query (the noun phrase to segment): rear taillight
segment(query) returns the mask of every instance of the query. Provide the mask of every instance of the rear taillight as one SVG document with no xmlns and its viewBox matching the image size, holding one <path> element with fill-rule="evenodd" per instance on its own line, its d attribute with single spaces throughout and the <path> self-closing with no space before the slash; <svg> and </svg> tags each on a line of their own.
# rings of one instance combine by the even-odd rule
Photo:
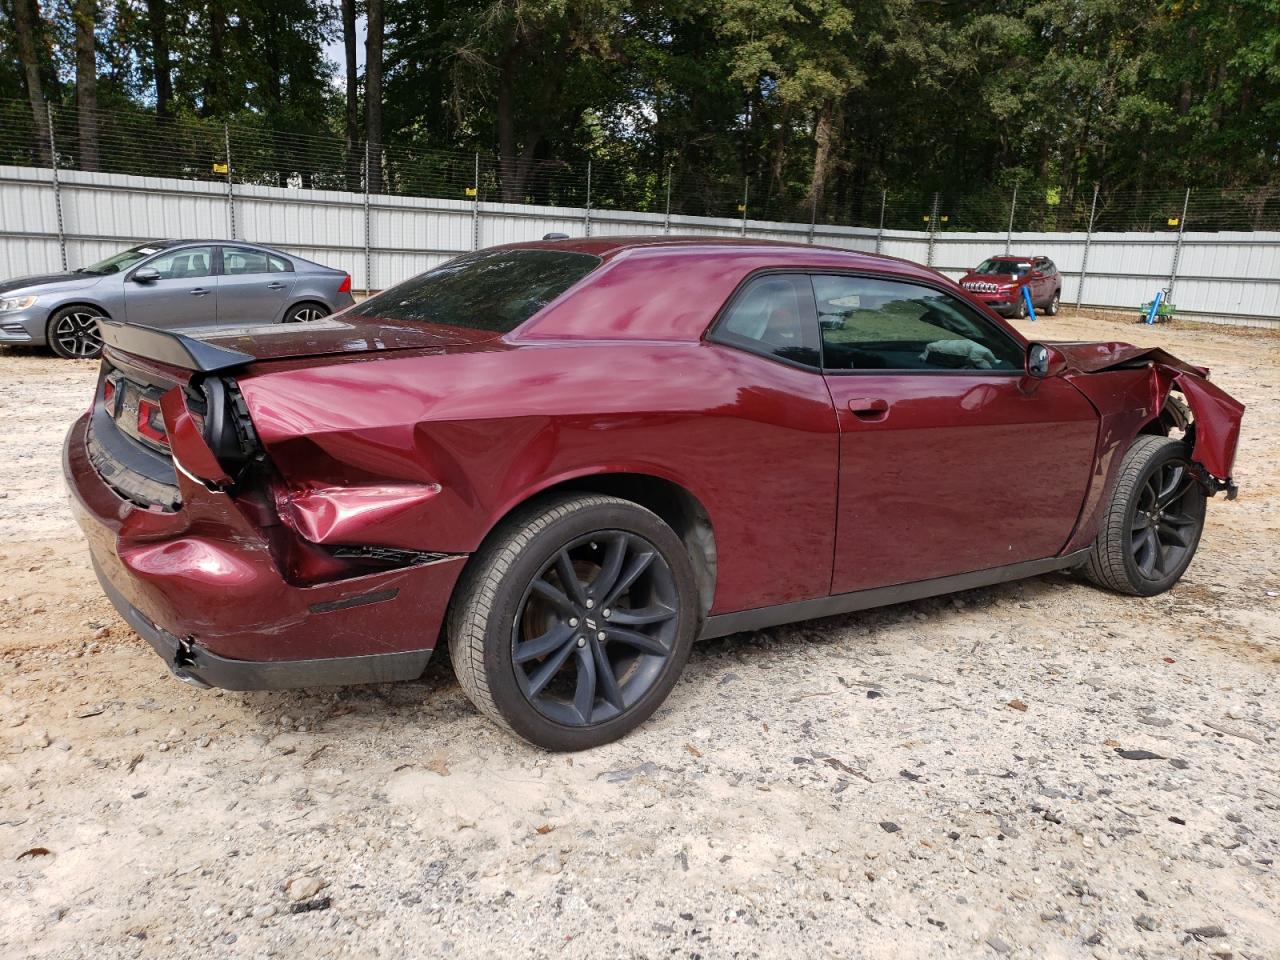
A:
<svg viewBox="0 0 1280 960">
<path fill-rule="evenodd" d="M 352 288 L 352 280 L 350 275 L 346 275 L 338 288 L 338 292 L 343 293 L 350 293 Z"/>
<path fill-rule="evenodd" d="M 141 399 L 138 404 L 137 427 L 140 435 L 154 442 L 168 446 L 169 442 L 165 429 L 162 411 L 158 403 L 149 399 Z"/>
<path fill-rule="evenodd" d="M 104 404 L 108 409 L 112 408 L 113 402 L 115 396 L 116 390 L 115 384 L 110 380 L 105 380 L 103 388 L 103 400 Z"/>
</svg>

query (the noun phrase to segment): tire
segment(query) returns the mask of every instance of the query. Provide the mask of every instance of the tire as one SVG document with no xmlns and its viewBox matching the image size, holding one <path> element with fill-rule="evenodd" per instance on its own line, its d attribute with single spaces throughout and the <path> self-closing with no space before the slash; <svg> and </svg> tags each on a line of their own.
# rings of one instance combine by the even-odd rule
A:
<svg viewBox="0 0 1280 960">
<path fill-rule="evenodd" d="M 100 356 L 103 345 L 96 323 L 106 315 L 100 310 L 88 305 L 74 305 L 61 308 L 51 315 L 46 326 L 46 342 L 55 355 L 64 359 L 94 359 Z"/>
<path fill-rule="evenodd" d="M 1136 438 L 1122 461 L 1115 489 L 1083 572 L 1094 583 L 1122 593 L 1149 597 L 1166 591 L 1178 581 L 1193 558 L 1202 533 L 1207 499 L 1204 490 L 1190 469 L 1189 448 L 1181 441 L 1161 436 L 1143 435 Z"/>
<path fill-rule="evenodd" d="M 1055 316 L 1058 314 L 1060 305 L 1060 290 L 1055 290 L 1050 300 L 1043 311 L 1046 316 Z"/>
<path fill-rule="evenodd" d="M 1161 413 L 1160 420 L 1166 434 L 1178 438 L 1185 436 L 1192 420 L 1190 409 L 1184 401 L 1171 393 L 1166 397 L 1166 401 Z"/>
<path fill-rule="evenodd" d="M 623 499 L 584 493 L 537 501 L 504 522 L 476 553 L 455 590 L 447 621 L 450 656 L 461 687 L 478 709 L 503 728 L 534 745 L 553 751 L 577 751 L 617 740 L 646 720 L 666 698 L 684 668 L 698 625 L 698 590 L 690 558 L 676 533 L 651 511 Z"/>
<path fill-rule="evenodd" d="M 1020 289 L 1018 293 L 1017 301 L 1017 305 L 1014 312 L 1014 316 L 1018 319 L 1027 319 L 1028 315 L 1027 303 L 1024 295 Z"/>
<path fill-rule="evenodd" d="M 311 322 L 322 318 L 330 313 L 329 309 L 323 304 L 318 302 L 303 302 L 293 306 L 286 312 L 283 322 L 292 323 Z"/>
</svg>

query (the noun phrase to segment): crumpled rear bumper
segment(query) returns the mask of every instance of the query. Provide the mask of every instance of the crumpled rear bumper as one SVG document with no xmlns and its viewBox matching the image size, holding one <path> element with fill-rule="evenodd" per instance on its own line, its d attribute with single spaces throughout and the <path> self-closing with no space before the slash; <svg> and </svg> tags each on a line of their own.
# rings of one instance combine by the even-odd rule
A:
<svg viewBox="0 0 1280 960">
<path fill-rule="evenodd" d="M 86 416 L 74 423 L 64 444 L 64 472 L 74 514 L 87 539 L 94 566 L 105 592 L 124 618 L 166 659 L 170 666 L 205 684 L 240 690 L 403 679 L 419 675 L 439 634 L 449 599 L 466 557 L 456 556 L 313 585 L 298 585 L 285 580 L 271 554 L 266 532 L 245 516 L 226 493 L 208 489 L 181 476 L 183 505 L 176 513 L 144 508 L 123 500 L 103 481 L 89 461 L 85 443 Z"/>
</svg>

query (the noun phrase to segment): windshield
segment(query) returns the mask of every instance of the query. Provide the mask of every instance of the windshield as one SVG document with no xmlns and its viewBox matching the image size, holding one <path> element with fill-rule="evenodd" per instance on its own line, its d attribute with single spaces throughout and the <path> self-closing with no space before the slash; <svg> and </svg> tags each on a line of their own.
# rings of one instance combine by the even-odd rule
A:
<svg viewBox="0 0 1280 960">
<path fill-rule="evenodd" d="M 568 251 L 544 249 L 492 249 L 464 255 L 389 289 L 348 310 L 346 316 L 429 323 L 503 333 L 516 328 L 600 264 L 599 257 Z"/>
<path fill-rule="evenodd" d="M 990 258 L 981 263 L 974 272 L 980 275 L 1003 275 L 1019 277 L 1026 275 L 1031 268 L 1030 262 Z"/>
<path fill-rule="evenodd" d="M 81 268 L 80 272 L 99 275 L 114 274 L 135 264 L 145 258 L 158 252 L 162 247 L 150 245 L 141 245 L 121 252 L 89 266 Z"/>
</svg>

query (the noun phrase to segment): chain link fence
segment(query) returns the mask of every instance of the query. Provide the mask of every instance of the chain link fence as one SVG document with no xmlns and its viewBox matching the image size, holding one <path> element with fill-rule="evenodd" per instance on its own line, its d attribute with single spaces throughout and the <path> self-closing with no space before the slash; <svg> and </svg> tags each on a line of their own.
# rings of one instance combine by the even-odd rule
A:
<svg viewBox="0 0 1280 960">
<path fill-rule="evenodd" d="M 100 112 L 95 121 L 96 144 L 81 146 L 76 109 L 49 105 L 39 124 L 27 100 L 0 99 L 0 164 L 51 167 L 242 184 L 565 207 L 877 228 L 890 230 L 1043 232 L 1280 231 L 1280 192 L 1251 189 L 1165 188 L 1120 192 L 1083 185 L 1073 192 L 998 185 L 974 194 L 936 193 L 896 184 L 853 185 L 840 181 L 815 198 L 800 187 L 749 177 L 740 180 L 683 163 L 678 157 L 647 169 L 586 159 L 504 159 L 485 153 L 348 142 L 337 136 L 286 132 L 255 125 L 194 118 L 163 118 L 147 112 Z"/>
</svg>

